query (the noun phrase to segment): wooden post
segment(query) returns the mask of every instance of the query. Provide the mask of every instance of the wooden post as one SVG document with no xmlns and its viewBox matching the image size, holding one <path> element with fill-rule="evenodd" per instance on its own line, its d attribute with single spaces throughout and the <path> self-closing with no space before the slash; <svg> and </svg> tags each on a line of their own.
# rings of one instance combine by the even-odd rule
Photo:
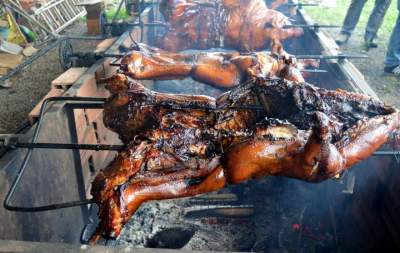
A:
<svg viewBox="0 0 400 253">
<path fill-rule="evenodd" d="M 87 33 L 90 35 L 100 35 L 101 27 L 100 29 L 99 18 L 101 13 L 104 8 L 104 1 L 102 0 L 87 0 L 77 4 L 80 6 L 84 6 L 87 12 L 87 21 L 86 19 L 87 25 Z"/>
</svg>

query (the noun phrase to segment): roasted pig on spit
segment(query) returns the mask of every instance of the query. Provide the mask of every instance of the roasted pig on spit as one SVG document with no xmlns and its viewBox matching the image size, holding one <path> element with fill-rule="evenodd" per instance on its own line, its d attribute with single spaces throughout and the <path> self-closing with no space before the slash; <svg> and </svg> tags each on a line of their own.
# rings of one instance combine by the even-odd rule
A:
<svg viewBox="0 0 400 253">
<path fill-rule="evenodd" d="M 295 58 L 285 54 L 281 56 L 276 55 L 269 52 L 259 52 L 243 54 L 236 52 L 231 52 L 185 53 L 170 53 L 157 48 L 150 47 L 140 43 L 140 51 L 133 51 L 123 58 L 121 62 L 121 69 L 124 74 L 135 79 L 169 80 L 176 79 L 181 79 L 189 76 L 197 81 L 215 86 L 221 88 L 231 88 L 254 77 L 278 77 L 293 81 L 297 83 L 304 82 L 301 70 L 310 65 L 314 67 L 318 67 L 318 62 L 309 60 L 303 60 L 297 61 Z"/>
<path fill-rule="evenodd" d="M 126 145 L 126 150 L 120 152 L 108 166 L 97 175 L 92 185 L 92 194 L 99 207 L 100 223 L 92 238 L 93 243 L 103 236 L 116 237 L 120 234 L 121 230 L 142 203 L 151 200 L 158 200 L 191 196 L 216 190 L 230 184 L 236 184 L 250 179 L 272 175 L 289 177 L 311 182 L 318 182 L 331 178 L 369 156 L 387 141 L 391 132 L 400 127 L 400 115 L 398 110 L 369 97 L 341 90 L 332 91 L 316 87 L 306 83 L 297 84 L 284 80 L 269 80 L 259 79 L 240 85 L 225 93 L 216 99 L 210 97 L 156 93 L 137 83 L 124 78 L 116 78 L 108 85 L 111 95 L 104 106 L 104 121 L 107 127 L 119 134 L 120 138 Z"/>
<path fill-rule="evenodd" d="M 303 31 L 297 28 L 284 29 L 284 26 L 290 24 L 287 17 L 279 12 L 268 8 L 263 0 L 192 0 L 162 0 L 160 6 L 160 10 L 169 26 L 167 32 L 158 38 L 157 43 L 158 46 L 169 51 L 181 51 L 187 49 L 198 49 L 219 48 L 222 40 L 225 47 L 230 47 L 242 51 L 255 51 L 264 49 L 271 44 L 271 51 L 279 53 L 283 50 L 281 46 L 281 41 L 290 38 L 302 35 Z"/>
</svg>

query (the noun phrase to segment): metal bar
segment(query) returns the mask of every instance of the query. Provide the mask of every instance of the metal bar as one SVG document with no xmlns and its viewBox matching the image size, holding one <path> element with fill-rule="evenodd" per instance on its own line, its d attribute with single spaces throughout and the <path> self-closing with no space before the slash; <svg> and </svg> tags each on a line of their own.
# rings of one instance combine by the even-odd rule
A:
<svg viewBox="0 0 400 253">
<path fill-rule="evenodd" d="M 363 59 L 370 58 L 366 55 L 348 55 L 342 54 L 344 55 L 295 55 L 295 58 L 300 59 L 337 59 L 341 60 L 342 59 Z"/>
<path fill-rule="evenodd" d="M 400 158 L 400 150 L 383 150 L 381 151 L 377 151 L 373 153 L 373 156 L 399 156 Z"/>
<path fill-rule="evenodd" d="M 84 176 L 80 150 L 72 150 L 75 173 L 76 180 L 77 184 L 77 188 L 80 200 L 86 200 L 86 193 Z M 76 143 L 78 142 L 78 136 L 76 126 L 75 115 L 72 107 L 68 107 L 67 103 L 65 107 L 66 109 L 66 114 L 68 119 L 68 126 L 70 137 L 71 142 Z M 83 223 L 88 219 L 89 215 L 89 208 L 81 205 L 81 209 L 83 216 Z M 66 206 L 68 208 L 68 202 Z"/>
<path fill-rule="evenodd" d="M 131 22 L 127 22 L 125 23 L 117 24 L 118 25 L 125 25 L 130 27 L 141 26 L 162 26 L 167 27 L 170 26 L 164 23 L 156 22 L 151 22 L 145 23 L 141 22 L 129 23 Z M 107 26 L 114 26 L 117 25 L 113 23 L 108 23 L 104 25 Z"/>
<path fill-rule="evenodd" d="M 42 149 L 65 149 L 88 150 L 92 150 L 99 151 L 103 150 L 120 151 L 125 149 L 127 147 L 124 145 L 100 144 L 86 144 L 64 143 L 38 143 L 22 142 L 18 142 L 11 145 L 7 145 L 4 147 L 13 148 L 19 148 Z M 396 155 L 400 156 L 400 150 L 386 150 L 382 151 L 377 151 L 373 153 L 373 156 L 396 156 Z"/>
<path fill-rule="evenodd" d="M 71 207 L 76 206 L 80 206 L 92 203 L 92 200 L 80 200 L 48 205 L 31 207 L 25 206 L 15 206 L 11 204 L 12 197 L 13 197 L 18 185 L 24 174 L 28 164 L 32 156 L 33 148 L 29 148 L 23 160 L 15 178 L 11 185 L 10 189 L 7 193 L 4 200 L 3 205 L 5 209 L 13 211 L 26 212 L 36 212 L 52 210 Z M 52 97 L 44 100 L 40 110 L 38 121 L 36 125 L 32 139 L 32 143 L 37 143 L 39 135 L 43 120 L 43 116 L 49 103 L 52 102 L 79 101 L 98 102 L 104 101 L 104 99 L 96 98 L 74 97 Z"/>
<path fill-rule="evenodd" d="M 319 6 L 319 4 L 317 3 L 287 3 L 282 6 L 295 7 L 301 8 L 304 7 Z"/>
<path fill-rule="evenodd" d="M 118 6 L 117 10 L 114 15 L 112 19 L 112 21 L 111 23 L 113 23 L 113 25 L 116 21 L 117 17 L 119 14 L 123 4 L 125 1 L 126 0 L 121 0 L 119 5 Z"/>
<path fill-rule="evenodd" d="M 285 28 L 310 28 L 314 29 L 325 28 L 339 28 L 342 26 L 332 25 L 328 25 L 312 24 L 311 25 L 305 24 L 289 24 L 291 25 L 286 25 L 282 27 Z"/>
<path fill-rule="evenodd" d="M 116 145 L 94 144 L 86 144 L 64 143 L 33 143 L 23 142 L 19 142 L 14 144 L 11 146 L 16 148 L 43 149 L 67 149 L 88 150 L 94 150 L 98 151 L 103 150 L 113 150 L 117 151 L 122 150 L 126 147 L 123 145 Z"/>
<path fill-rule="evenodd" d="M 107 37 L 101 36 L 85 36 L 69 35 L 61 35 L 60 38 L 64 39 L 68 39 L 85 40 L 103 40 Z"/>
<path fill-rule="evenodd" d="M 12 211 L 27 212 L 39 212 L 67 208 L 79 206 L 82 206 L 94 203 L 94 199 L 85 199 L 87 200 L 82 200 L 65 202 L 54 204 L 41 206 L 33 207 L 27 207 L 7 206 L 3 206 L 8 210 Z"/>
<path fill-rule="evenodd" d="M 328 73 L 328 72 L 327 70 L 313 69 L 304 69 L 300 70 L 300 72 L 313 73 Z"/>
<path fill-rule="evenodd" d="M 85 55 L 92 55 L 92 54 L 97 58 L 102 58 L 106 57 L 119 58 L 126 56 L 126 54 L 115 54 L 99 53 L 90 53 L 80 52 L 76 52 L 71 55 L 71 57 L 83 57 Z"/>
</svg>

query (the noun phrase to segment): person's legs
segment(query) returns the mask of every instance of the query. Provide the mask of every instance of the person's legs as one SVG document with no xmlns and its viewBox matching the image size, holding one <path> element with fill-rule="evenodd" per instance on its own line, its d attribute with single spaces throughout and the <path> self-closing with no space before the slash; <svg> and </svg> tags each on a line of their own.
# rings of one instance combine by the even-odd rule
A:
<svg viewBox="0 0 400 253">
<path fill-rule="evenodd" d="M 341 31 L 341 33 L 345 35 L 350 36 L 354 30 L 358 22 L 363 8 L 367 0 L 352 0 L 346 15 Z"/>
<path fill-rule="evenodd" d="M 395 27 L 394 28 L 392 32 L 385 61 L 385 72 L 392 73 L 396 73 L 394 74 L 400 75 L 400 68 L 399 68 L 400 62 L 400 0 L 398 0 L 398 4 L 397 2 L 399 12 Z M 399 70 L 399 72 L 393 70 L 397 67 Z"/>
<path fill-rule="evenodd" d="M 339 37 L 336 41 L 337 45 L 342 45 L 346 43 L 354 30 L 358 22 L 363 8 L 367 0 L 352 0 L 347 12 Z"/>
<path fill-rule="evenodd" d="M 390 5 L 391 1 L 392 0 L 376 0 L 375 2 L 375 6 L 369 18 L 368 24 L 367 25 L 365 34 L 364 38 L 365 42 L 372 42 L 376 37 L 378 30 L 380 27 L 383 21 L 385 15 Z"/>
</svg>

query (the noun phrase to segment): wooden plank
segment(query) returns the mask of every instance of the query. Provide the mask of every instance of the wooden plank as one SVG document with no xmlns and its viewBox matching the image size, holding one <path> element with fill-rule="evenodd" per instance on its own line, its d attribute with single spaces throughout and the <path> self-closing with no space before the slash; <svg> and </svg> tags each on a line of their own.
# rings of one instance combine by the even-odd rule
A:
<svg viewBox="0 0 400 253">
<path fill-rule="evenodd" d="M 82 142 L 84 138 L 86 129 L 89 125 L 87 122 L 87 118 L 86 113 L 84 110 L 85 109 L 75 109 L 74 112 L 74 117 L 76 130 L 78 142 Z"/>
<path fill-rule="evenodd" d="M 81 68 L 71 68 L 69 69 L 51 82 L 51 87 L 53 88 L 60 89 L 64 89 L 68 88 L 74 84 L 87 70 L 88 69 L 83 67 Z"/>
<path fill-rule="evenodd" d="M 96 50 L 94 51 L 97 53 L 106 51 L 106 50 L 112 46 L 112 44 L 114 44 L 117 39 L 117 37 L 111 37 L 113 38 L 109 38 L 102 41 L 96 46 Z"/>
<path fill-rule="evenodd" d="M 70 88 L 70 90 L 75 90 L 76 92 L 75 91 L 76 96 L 85 97 L 95 97 L 97 92 L 97 86 L 95 78 L 96 77 L 92 74 L 85 74 L 79 79 L 82 81 L 79 85 L 75 85 Z"/>
<path fill-rule="evenodd" d="M 0 67 L 4 68 L 8 68 L 12 69 L 19 65 L 22 61 L 23 60 L 23 56 L 21 55 L 17 55 L 5 53 L 0 53 Z"/>
<path fill-rule="evenodd" d="M 90 35 L 100 35 L 100 28 L 99 19 L 86 19 L 87 29 L 87 34 Z"/>
<path fill-rule="evenodd" d="M 104 69 L 104 78 L 108 78 L 116 74 L 118 69 L 120 69 L 116 66 L 110 66 L 110 64 L 113 60 L 114 59 L 108 58 L 104 61 L 103 65 Z"/>
<path fill-rule="evenodd" d="M 28 118 L 30 123 L 33 124 L 36 122 L 39 116 L 40 112 L 40 110 L 45 99 L 53 97 L 61 96 L 64 92 L 64 90 L 60 89 L 51 89 L 30 112 L 29 111 Z"/>
<path fill-rule="evenodd" d="M 98 144 L 97 139 L 96 137 L 94 128 L 92 126 L 88 126 L 85 131 L 84 136 L 81 137 L 82 141 L 79 141 L 79 143 L 86 144 Z M 79 150 L 82 164 L 86 163 L 91 155 L 93 155 L 95 151 L 93 150 Z"/>
<path fill-rule="evenodd" d="M 103 109 L 86 109 L 85 112 L 86 110 L 87 117 L 89 124 L 90 124 L 96 120 L 100 117 L 102 117 L 102 115 Z"/>
<path fill-rule="evenodd" d="M 0 75 L 6 75 L 10 69 L 11 68 L 0 67 Z"/>
</svg>

